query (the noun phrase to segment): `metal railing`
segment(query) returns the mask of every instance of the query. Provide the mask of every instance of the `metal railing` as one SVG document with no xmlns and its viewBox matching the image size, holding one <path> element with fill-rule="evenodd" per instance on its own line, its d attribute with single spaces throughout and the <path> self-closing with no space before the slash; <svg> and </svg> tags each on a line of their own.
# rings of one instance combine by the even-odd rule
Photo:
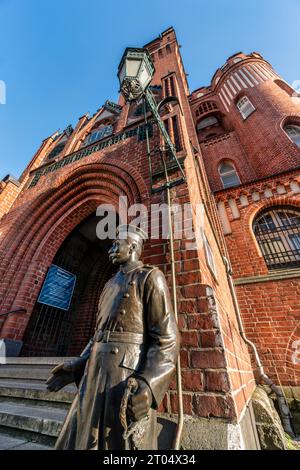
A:
<svg viewBox="0 0 300 470">
<path fill-rule="evenodd" d="M 278 269 L 286 267 L 300 267 L 300 227 L 296 224 L 282 224 L 270 228 L 262 225 L 255 227 L 255 235 L 263 254 L 266 263 L 269 269 Z"/>
</svg>

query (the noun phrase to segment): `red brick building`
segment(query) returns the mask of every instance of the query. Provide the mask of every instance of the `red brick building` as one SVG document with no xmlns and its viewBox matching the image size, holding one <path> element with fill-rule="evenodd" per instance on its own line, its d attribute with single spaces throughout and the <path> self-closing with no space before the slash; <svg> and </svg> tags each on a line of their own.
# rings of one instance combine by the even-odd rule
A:
<svg viewBox="0 0 300 470">
<path fill-rule="evenodd" d="M 186 184 L 172 188 L 172 203 L 180 205 L 190 203 L 193 228 L 197 227 L 197 206 L 202 205 L 204 216 L 204 243 L 196 243 L 192 250 L 185 233 L 175 244 L 179 322 L 182 335 L 181 359 L 186 442 L 192 449 L 209 432 L 207 448 L 255 448 L 255 433 L 250 399 L 256 385 L 254 375 L 256 368 L 241 332 L 225 258 L 232 264 L 235 285 L 246 333 L 257 346 L 266 370 L 275 383 L 293 386 L 299 385 L 299 366 L 292 361 L 300 315 L 298 303 L 300 240 L 298 167 L 299 163 L 300 99 L 259 54 L 236 54 L 214 75 L 211 86 L 199 89 L 190 94 L 182 60 L 174 30 L 170 28 L 146 46 L 150 53 L 156 69 L 151 88 L 158 101 L 174 94 L 179 100 L 165 106 L 161 114 L 185 170 Z M 21 309 L 25 310 L 0 317 L 0 333 L 9 348 L 21 356 L 70 356 L 79 354 L 93 333 L 98 299 L 105 282 L 113 273 L 106 254 L 109 243 L 96 237 L 97 207 L 101 204 L 109 204 L 119 211 L 119 196 L 126 196 L 129 204 L 141 203 L 147 206 L 167 202 L 165 193 L 151 193 L 146 140 L 147 126 L 152 154 L 162 143 L 157 127 L 149 115 L 146 124 L 141 103 L 127 105 L 120 96 L 119 105 L 108 101 L 91 117 L 83 115 L 76 125 L 45 139 L 18 181 L 8 176 L 0 184 L 0 314 Z M 38 297 L 48 270 L 52 263 L 78 275 L 70 309 L 65 311 L 39 303 Z M 143 262 L 160 266 L 170 281 L 169 241 L 159 238 L 146 241 Z M 161 409 L 162 413 L 174 414 L 177 409 L 175 382 L 165 398 Z M 159 162 L 153 159 L 154 176 L 159 180 L 163 174 Z M 151 224 L 158 224 L 158 212 Z"/>
<path fill-rule="evenodd" d="M 215 74 L 210 87 L 200 88 L 192 93 L 190 101 L 204 163 L 211 188 L 214 194 L 233 271 L 238 299 L 247 335 L 257 346 L 266 369 L 272 378 L 283 385 L 299 386 L 300 374 L 297 352 L 300 329 L 299 290 L 299 251 L 300 229 L 299 206 L 300 120 L 300 96 L 275 72 L 270 64 L 258 53 L 246 54 L 238 53 L 230 58 Z"/>
</svg>

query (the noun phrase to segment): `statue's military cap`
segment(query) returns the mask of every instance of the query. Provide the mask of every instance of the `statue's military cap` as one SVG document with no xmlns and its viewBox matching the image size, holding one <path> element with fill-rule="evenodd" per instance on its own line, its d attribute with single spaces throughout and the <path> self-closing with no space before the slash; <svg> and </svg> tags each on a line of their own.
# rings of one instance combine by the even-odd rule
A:
<svg viewBox="0 0 300 470">
<path fill-rule="evenodd" d="M 117 237 L 125 239 L 125 238 L 129 237 L 136 241 L 140 243 L 143 243 L 148 238 L 147 234 L 144 230 L 139 227 L 132 224 L 123 224 L 118 226 L 117 231 Z"/>
</svg>

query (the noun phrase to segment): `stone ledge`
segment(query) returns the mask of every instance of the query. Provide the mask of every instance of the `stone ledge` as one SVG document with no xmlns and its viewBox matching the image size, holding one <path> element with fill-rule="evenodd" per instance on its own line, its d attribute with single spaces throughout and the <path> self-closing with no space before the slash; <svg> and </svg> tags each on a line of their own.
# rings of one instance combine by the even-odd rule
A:
<svg viewBox="0 0 300 470">
<path fill-rule="evenodd" d="M 260 276 L 254 276 L 239 278 L 234 280 L 234 283 L 236 286 L 241 285 L 257 283 L 274 281 L 287 279 L 300 277 L 300 269 L 289 269 L 287 270 L 279 270 L 275 272 Z"/>
<path fill-rule="evenodd" d="M 43 389 L 37 388 L 36 384 L 30 384 L 23 388 L 10 386 L 7 383 L 4 387 L 0 380 L 0 403 L 5 399 L 23 401 L 27 403 L 33 402 L 35 404 L 39 402 L 50 403 L 54 406 L 58 406 L 63 407 L 67 406 L 71 404 L 73 400 L 77 390 L 75 387 L 68 387 L 68 391 L 64 390 L 59 391 L 55 393 L 46 390 L 46 385 L 43 384 Z"/>
<path fill-rule="evenodd" d="M 5 358 L 5 362 L 2 364 L 9 365 L 49 365 L 54 366 L 62 362 L 71 360 L 76 358 L 71 356 L 69 357 L 7 357 Z"/>
</svg>

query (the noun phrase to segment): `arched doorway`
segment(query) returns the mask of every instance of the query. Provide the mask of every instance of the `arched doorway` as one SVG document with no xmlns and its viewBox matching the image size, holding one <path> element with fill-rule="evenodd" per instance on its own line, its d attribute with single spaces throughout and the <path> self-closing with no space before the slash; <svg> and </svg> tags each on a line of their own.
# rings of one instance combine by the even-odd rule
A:
<svg viewBox="0 0 300 470">
<path fill-rule="evenodd" d="M 142 203 L 147 207 L 150 202 L 150 196 L 145 182 L 139 171 L 120 159 L 116 160 L 110 154 L 103 157 L 101 162 L 92 162 L 84 165 L 80 163 L 72 172 L 64 173 L 55 180 L 51 181 L 50 188 L 35 195 L 33 190 L 31 201 L 26 208 L 20 203 L 9 223 L 9 228 L 1 243 L 0 250 L 0 277 L 1 281 L 0 296 L 0 305 L 1 311 L 9 311 L 21 308 L 27 311 L 23 313 L 10 314 L 0 326 L 0 337 L 16 343 L 24 342 L 25 333 L 32 316 L 41 287 L 48 270 L 63 242 L 69 235 L 86 217 L 95 212 L 100 204 L 108 204 L 114 207 L 116 212 L 123 216 L 119 198 L 126 196 L 129 208 L 132 204 Z M 24 345 L 23 354 L 27 351 Z"/>
<path fill-rule="evenodd" d="M 76 281 L 70 305 L 66 310 L 42 303 L 37 300 L 23 338 L 22 356 L 66 356 L 79 355 L 93 334 L 99 297 L 105 283 L 112 275 L 115 269 L 109 262 L 107 252 L 112 242 L 111 240 L 99 240 L 96 235 L 96 225 L 100 219 L 93 214 L 87 218 L 76 227 L 64 241 L 54 257 L 52 264 L 76 276 Z"/>
</svg>

